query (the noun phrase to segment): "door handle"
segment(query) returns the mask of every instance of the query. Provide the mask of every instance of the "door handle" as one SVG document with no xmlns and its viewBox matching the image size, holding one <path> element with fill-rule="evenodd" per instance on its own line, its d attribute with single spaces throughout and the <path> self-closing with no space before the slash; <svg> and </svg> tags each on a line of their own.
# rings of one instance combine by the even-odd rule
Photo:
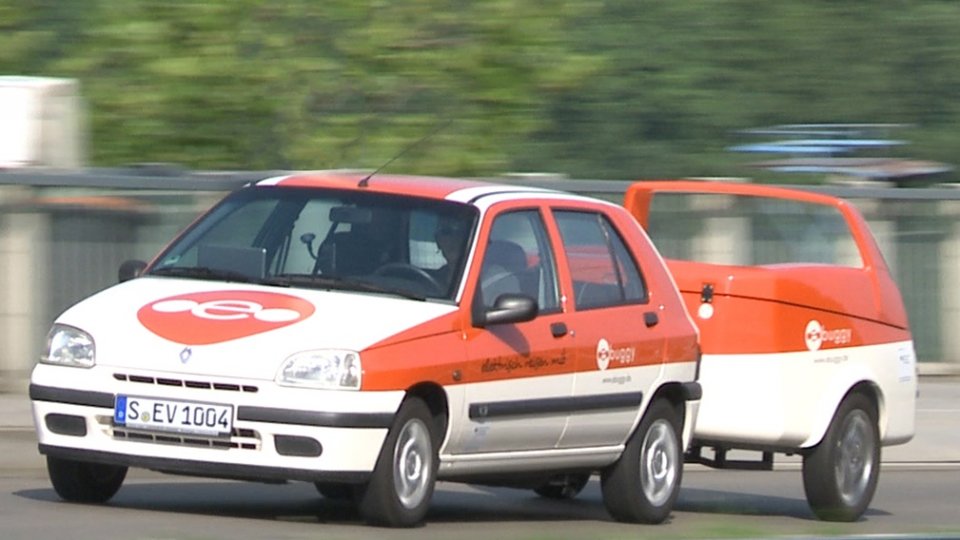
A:
<svg viewBox="0 0 960 540">
<path fill-rule="evenodd" d="M 568 329 L 565 323 L 561 322 L 554 322 L 550 326 L 551 333 L 553 337 L 557 338 L 565 336 L 568 332 Z"/>
<path fill-rule="evenodd" d="M 656 312 L 644 312 L 644 321 L 645 325 L 649 328 L 654 326 L 659 323 L 659 318 Z"/>
</svg>

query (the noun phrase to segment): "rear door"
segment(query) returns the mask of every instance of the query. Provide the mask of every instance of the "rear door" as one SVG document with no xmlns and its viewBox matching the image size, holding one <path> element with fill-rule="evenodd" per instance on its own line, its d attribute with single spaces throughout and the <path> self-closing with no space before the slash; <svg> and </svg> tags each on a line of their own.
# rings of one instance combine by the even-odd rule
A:
<svg viewBox="0 0 960 540">
<path fill-rule="evenodd" d="M 555 208 L 552 212 L 559 234 L 571 285 L 573 310 L 568 318 L 578 352 L 576 361 L 577 369 L 573 392 L 575 406 L 572 410 L 561 443 L 563 447 L 608 446 L 623 443 L 631 432 L 648 392 L 660 376 L 665 344 L 665 338 L 658 311 L 651 307 L 646 283 L 641 268 L 623 236 L 608 216 L 600 210 Z"/>
</svg>

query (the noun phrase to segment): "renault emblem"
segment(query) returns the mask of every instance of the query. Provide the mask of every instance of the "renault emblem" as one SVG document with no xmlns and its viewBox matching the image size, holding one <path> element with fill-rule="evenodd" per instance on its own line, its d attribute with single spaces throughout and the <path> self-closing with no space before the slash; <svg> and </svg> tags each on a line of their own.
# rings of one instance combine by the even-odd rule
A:
<svg viewBox="0 0 960 540">
<path fill-rule="evenodd" d="M 189 347 L 185 347 L 179 354 L 180 361 L 185 364 L 189 361 L 192 356 L 192 349 Z"/>
</svg>

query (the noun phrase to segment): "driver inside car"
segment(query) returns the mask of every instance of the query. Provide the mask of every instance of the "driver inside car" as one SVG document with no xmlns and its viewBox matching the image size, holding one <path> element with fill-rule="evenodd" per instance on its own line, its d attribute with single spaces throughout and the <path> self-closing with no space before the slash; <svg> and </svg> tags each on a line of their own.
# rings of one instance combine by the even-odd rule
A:
<svg viewBox="0 0 960 540">
<path fill-rule="evenodd" d="M 449 218 L 440 218 L 434 233 L 434 240 L 445 262 L 439 268 L 429 271 L 442 286 L 449 287 L 453 278 L 452 273 L 460 263 L 466 243 L 466 224 L 460 220 Z"/>
</svg>

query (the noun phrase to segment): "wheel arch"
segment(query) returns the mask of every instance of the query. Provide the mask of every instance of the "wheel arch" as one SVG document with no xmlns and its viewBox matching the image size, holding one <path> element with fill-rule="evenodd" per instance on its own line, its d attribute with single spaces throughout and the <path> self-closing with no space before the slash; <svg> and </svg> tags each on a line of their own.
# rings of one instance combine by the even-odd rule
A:
<svg viewBox="0 0 960 540">
<path fill-rule="evenodd" d="M 406 399 L 413 397 L 419 398 L 426 404 L 432 415 L 434 420 L 434 425 L 438 439 L 437 443 L 439 447 L 446 437 L 449 430 L 449 404 L 446 392 L 441 385 L 433 382 L 420 382 L 407 389 L 406 394 Z"/>
<path fill-rule="evenodd" d="M 678 413 L 682 413 L 685 406 L 684 390 L 682 384 L 678 382 L 668 382 L 663 384 L 656 389 L 648 402 L 648 405 L 658 399 L 665 399 L 671 403 Z"/>
<path fill-rule="evenodd" d="M 845 392 L 839 394 L 839 398 L 825 400 L 825 404 L 821 409 L 821 413 L 815 418 L 809 438 L 801 444 L 801 448 L 813 448 L 821 443 L 840 406 L 851 394 L 860 394 L 867 398 L 873 405 L 881 440 L 883 439 L 886 414 L 885 402 L 882 390 L 875 381 L 868 379 L 862 379 L 848 386 Z"/>
<path fill-rule="evenodd" d="M 663 399 L 671 404 L 681 422 L 681 443 L 684 451 L 688 448 L 692 439 L 695 417 L 699 403 L 699 397 L 691 399 L 689 388 L 682 383 L 673 381 L 664 383 L 656 389 L 646 404 L 647 410 L 657 399 Z M 639 418 L 637 423 L 639 427 Z"/>
</svg>

